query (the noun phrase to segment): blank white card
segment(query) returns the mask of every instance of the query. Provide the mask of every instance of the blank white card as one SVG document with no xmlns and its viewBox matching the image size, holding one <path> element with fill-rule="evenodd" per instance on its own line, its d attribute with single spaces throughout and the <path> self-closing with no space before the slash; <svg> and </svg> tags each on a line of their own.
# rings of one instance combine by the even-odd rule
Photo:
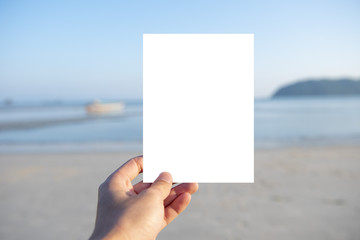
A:
<svg viewBox="0 0 360 240">
<path fill-rule="evenodd" d="M 253 34 L 143 34 L 143 145 L 144 167 L 143 178 L 144 182 L 153 182 L 162 171 L 171 172 L 174 182 L 209 182 L 213 183 L 236 182 L 254 182 L 254 41 Z"/>
</svg>

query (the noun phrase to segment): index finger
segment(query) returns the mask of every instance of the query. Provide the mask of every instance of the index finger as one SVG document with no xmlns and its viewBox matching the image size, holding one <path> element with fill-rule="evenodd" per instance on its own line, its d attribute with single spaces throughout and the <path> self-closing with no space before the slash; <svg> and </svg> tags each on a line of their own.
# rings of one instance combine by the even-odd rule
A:
<svg viewBox="0 0 360 240">
<path fill-rule="evenodd" d="M 130 179 L 130 181 L 134 180 L 139 174 L 140 173 L 142 173 L 143 169 L 143 157 L 142 155 L 133 158 L 129 160 L 111 174 L 110 177 L 118 177 L 122 178 L 124 177 Z"/>
</svg>

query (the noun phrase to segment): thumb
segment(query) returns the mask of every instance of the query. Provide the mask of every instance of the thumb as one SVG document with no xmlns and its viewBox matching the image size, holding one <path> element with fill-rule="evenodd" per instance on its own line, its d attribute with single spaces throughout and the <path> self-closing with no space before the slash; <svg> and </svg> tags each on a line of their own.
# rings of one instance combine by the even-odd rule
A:
<svg viewBox="0 0 360 240">
<path fill-rule="evenodd" d="M 163 199 L 165 199 L 169 194 L 171 190 L 172 184 L 172 177 L 170 173 L 166 172 L 162 172 L 159 176 L 149 188 L 157 191 L 161 193 Z"/>
</svg>

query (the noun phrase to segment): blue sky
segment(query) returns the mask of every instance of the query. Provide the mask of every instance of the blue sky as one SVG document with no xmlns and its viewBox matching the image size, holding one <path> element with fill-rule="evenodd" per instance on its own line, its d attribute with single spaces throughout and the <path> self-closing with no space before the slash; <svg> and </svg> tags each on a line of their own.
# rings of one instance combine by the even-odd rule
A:
<svg viewBox="0 0 360 240">
<path fill-rule="evenodd" d="M 142 33 L 255 33 L 255 97 L 269 97 L 278 87 L 289 82 L 309 77 L 360 77 L 360 1 L 352 1 L 197 1 L 148 1 L 0 1 L 0 99 L 9 98 L 21 100 L 56 99 L 77 99 L 142 98 Z"/>
</svg>

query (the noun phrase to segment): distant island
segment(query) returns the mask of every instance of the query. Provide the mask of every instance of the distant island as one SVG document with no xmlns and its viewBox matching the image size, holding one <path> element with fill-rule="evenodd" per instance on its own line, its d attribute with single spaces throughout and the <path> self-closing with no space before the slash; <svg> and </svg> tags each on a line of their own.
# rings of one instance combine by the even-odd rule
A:
<svg viewBox="0 0 360 240">
<path fill-rule="evenodd" d="M 279 97 L 296 96 L 318 96 L 341 95 L 360 95 L 360 79 L 358 80 L 351 79 L 345 78 L 335 80 L 323 79 L 310 79 L 298 82 L 282 87 L 276 91 L 272 97 L 275 98 Z"/>
</svg>

